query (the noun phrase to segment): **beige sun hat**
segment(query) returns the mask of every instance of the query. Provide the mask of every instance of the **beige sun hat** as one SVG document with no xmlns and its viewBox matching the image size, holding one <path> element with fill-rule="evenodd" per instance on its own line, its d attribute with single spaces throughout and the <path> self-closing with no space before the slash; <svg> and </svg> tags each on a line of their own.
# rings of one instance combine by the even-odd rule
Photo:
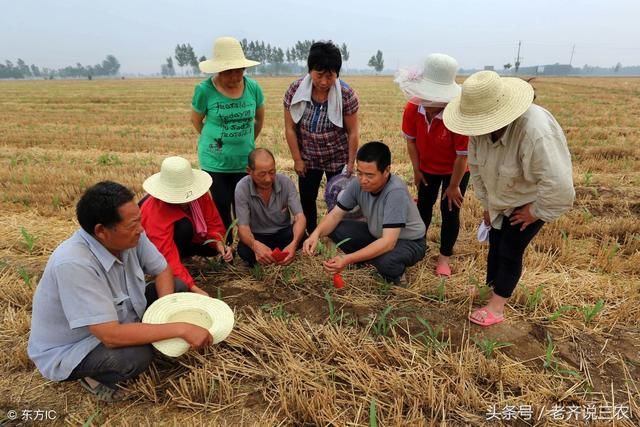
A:
<svg viewBox="0 0 640 427">
<path fill-rule="evenodd" d="M 461 95 L 451 101 L 444 110 L 443 118 L 446 127 L 453 132 L 463 135 L 474 136 L 488 134 L 506 126 L 522 115 L 529 107 L 533 101 L 534 95 L 534 89 L 529 83 L 519 78 L 501 77 L 493 71 L 480 71 L 469 76 L 462 85 Z"/>
<path fill-rule="evenodd" d="M 214 40 L 212 59 L 206 60 L 199 63 L 200 70 L 204 73 L 216 73 L 228 70 L 235 69 L 252 67 L 260 64 L 260 62 L 247 59 L 238 40 L 232 37 L 221 37 Z"/>
<path fill-rule="evenodd" d="M 173 204 L 187 203 L 197 199 L 207 192 L 211 186 L 212 180 L 211 176 L 204 171 L 192 168 L 188 160 L 178 156 L 173 156 L 164 159 L 161 166 L 161 171 L 151 176 L 144 181 L 143 186 L 144 190 L 154 197 L 165 202 Z"/>
<path fill-rule="evenodd" d="M 446 103 L 460 94 L 460 87 L 455 81 L 458 65 L 457 61 L 450 56 L 439 53 L 435 53 L 427 56 L 422 70 L 416 69 L 400 69 L 396 75 L 395 81 L 411 103 L 419 104 L 426 101 Z"/>
<path fill-rule="evenodd" d="M 232 331 L 234 324 L 234 313 L 225 302 L 199 294 L 188 292 L 182 292 L 167 295 L 157 300 L 148 307 L 141 322 L 151 324 L 161 324 L 175 322 L 184 322 L 200 326 L 208 330 L 213 338 L 213 343 L 216 344 L 226 339 Z M 177 357 L 187 352 L 191 346 L 183 338 L 172 338 L 151 343 L 157 350 L 170 357 Z"/>
</svg>

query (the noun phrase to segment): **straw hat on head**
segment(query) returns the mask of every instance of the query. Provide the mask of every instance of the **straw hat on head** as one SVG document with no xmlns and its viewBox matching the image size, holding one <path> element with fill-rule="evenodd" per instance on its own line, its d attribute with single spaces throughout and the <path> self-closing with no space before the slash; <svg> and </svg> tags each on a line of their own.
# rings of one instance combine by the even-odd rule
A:
<svg viewBox="0 0 640 427">
<path fill-rule="evenodd" d="M 428 55 L 425 61 L 423 70 L 421 72 L 417 70 L 400 70 L 396 76 L 395 82 L 399 85 L 401 89 L 410 102 L 420 104 L 424 101 L 428 101 L 442 103 L 446 103 L 460 94 L 460 87 L 455 81 L 456 74 L 458 69 L 458 64 L 455 59 L 447 55 L 438 53 Z"/>
<path fill-rule="evenodd" d="M 221 37 L 214 40 L 212 59 L 206 60 L 199 63 L 200 70 L 204 73 L 217 73 L 228 70 L 235 69 L 252 67 L 260 64 L 260 62 L 247 59 L 238 40 L 232 37 Z"/>
<path fill-rule="evenodd" d="M 167 203 L 174 204 L 187 203 L 196 200 L 207 192 L 211 186 L 212 180 L 211 176 L 202 170 L 192 169 L 190 162 L 186 159 L 177 156 L 173 156 L 164 159 L 161 166 L 161 171 L 146 179 L 143 184 L 144 190 L 152 196 Z"/>
<path fill-rule="evenodd" d="M 148 307 L 141 322 L 151 324 L 161 324 L 175 322 L 185 322 L 200 326 L 208 330 L 213 338 L 213 343 L 217 344 L 227 338 L 231 332 L 234 324 L 234 314 L 230 307 L 223 301 L 202 295 L 189 292 L 182 292 L 167 295 L 157 300 Z M 181 338 L 172 338 L 151 343 L 157 350 L 170 357 L 177 357 L 187 352 L 191 345 Z"/>
<path fill-rule="evenodd" d="M 462 85 L 461 95 L 450 102 L 444 111 L 443 117 L 445 125 L 449 130 L 462 135 L 474 136 L 487 134 L 505 127 L 526 112 L 534 99 L 534 89 L 530 84 L 519 78 L 513 78 L 501 77 L 493 71 L 480 71 L 469 76 Z"/>
</svg>

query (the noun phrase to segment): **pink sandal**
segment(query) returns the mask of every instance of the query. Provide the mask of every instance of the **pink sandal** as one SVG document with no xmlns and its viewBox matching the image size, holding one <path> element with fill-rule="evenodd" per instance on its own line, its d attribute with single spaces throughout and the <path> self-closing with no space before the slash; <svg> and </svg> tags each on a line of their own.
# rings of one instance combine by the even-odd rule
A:
<svg viewBox="0 0 640 427">
<path fill-rule="evenodd" d="M 448 264 L 440 264 L 436 266 L 435 272 L 437 276 L 443 277 L 447 277 L 447 278 L 451 276 L 451 270 Z"/>
<path fill-rule="evenodd" d="M 504 315 L 495 315 L 485 307 L 484 307 L 475 311 L 469 316 L 469 320 L 473 323 L 486 327 L 491 326 L 504 321 Z"/>
</svg>

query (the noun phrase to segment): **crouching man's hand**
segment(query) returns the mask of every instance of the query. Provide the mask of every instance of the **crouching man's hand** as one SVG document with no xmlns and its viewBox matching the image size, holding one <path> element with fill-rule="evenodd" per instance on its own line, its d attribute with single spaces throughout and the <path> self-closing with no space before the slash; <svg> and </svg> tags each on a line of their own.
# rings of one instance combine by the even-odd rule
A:
<svg viewBox="0 0 640 427">
<path fill-rule="evenodd" d="M 275 261 L 272 255 L 272 251 L 269 247 L 262 243 L 257 240 L 255 240 L 252 248 L 256 257 L 257 262 L 262 265 L 268 265 L 274 263 Z"/>
<path fill-rule="evenodd" d="M 188 323 L 183 323 L 184 330 L 180 337 L 189 343 L 191 348 L 197 350 L 209 346 L 213 344 L 213 338 L 209 332 L 209 331 L 199 326 Z"/>
<path fill-rule="evenodd" d="M 190 289 L 190 293 L 191 292 L 199 294 L 206 296 L 209 296 L 209 294 L 205 291 L 194 284 Z"/>
</svg>

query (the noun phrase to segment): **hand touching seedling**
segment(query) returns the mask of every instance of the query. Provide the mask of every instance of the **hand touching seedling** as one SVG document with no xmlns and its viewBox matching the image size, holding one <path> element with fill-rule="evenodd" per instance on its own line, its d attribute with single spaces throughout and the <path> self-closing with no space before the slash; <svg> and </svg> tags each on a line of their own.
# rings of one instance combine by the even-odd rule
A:
<svg viewBox="0 0 640 427">
<path fill-rule="evenodd" d="M 323 253 L 326 259 L 323 263 L 325 270 L 332 274 L 333 285 L 336 289 L 340 289 L 344 287 L 345 283 L 343 278 L 340 272 L 348 265 L 343 256 L 337 256 L 337 250 L 341 245 L 350 240 L 350 238 L 346 238 L 335 245 L 326 246 L 320 242 L 318 242 L 318 248 L 321 253 Z"/>
<path fill-rule="evenodd" d="M 209 239 L 204 241 L 202 245 L 207 245 L 213 242 L 216 242 L 216 247 L 219 253 L 222 257 L 224 261 L 228 263 L 233 260 L 233 252 L 231 246 L 226 246 L 226 244 L 229 234 L 232 233 L 233 229 L 236 225 L 238 221 L 237 219 L 234 219 L 227 229 L 224 235 L 221 239 Z"/>
</svg>

